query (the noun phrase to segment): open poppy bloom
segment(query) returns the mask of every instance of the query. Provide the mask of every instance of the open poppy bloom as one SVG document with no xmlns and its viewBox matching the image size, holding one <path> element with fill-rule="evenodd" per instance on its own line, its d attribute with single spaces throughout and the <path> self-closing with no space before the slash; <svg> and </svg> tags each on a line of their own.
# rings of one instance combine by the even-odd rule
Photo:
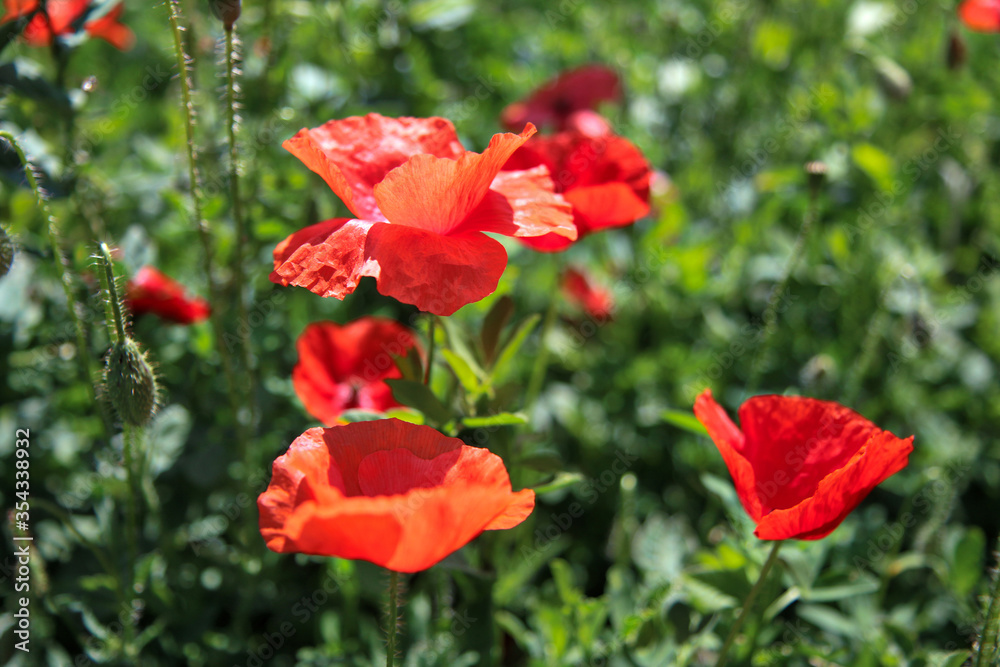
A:
<svg viewBox="0 0 1000 667">
<path fill-rule="evenodd" d="M 504 109 L 501 115 L 501 122 L 504 127 L 515 130 L 530 122 L 540 127 L 551 127 L 558 131 L 576 129 L 588 134 L 594 133 L 603 134 L 610 130 L 605 120 L 594 112 L 600 102 L 618 100 L 621 96 L 621 85 L 615 70 L 602 65 L 586 65 L 575 69 L 566 71 L 534 92 L 528 99 L 511 104 Z"/>
<path fill-rule="evenodd" d="M 147 265 L 142 267 L 126 285 L 125 302 L 130 311 L 136 316 L 147 313 L 152 313 L 167 321 L 187 325 L 199 322 L 209 317 L 211 310 L 209 303 L 200 297 L 189 296 L 183 286 L 151 266 Z"/>
<path fill-rule="evenodd" d="M 596 286 L 585 273 L 578 269 L 570 267 L 563 273 L 562 288 L 568 299 L 580 307 L 592 318 L 600 322 L 610 320 L 615 306 L 613 297 L 609 290 Z"/>
<path fill-rule="evenodd" d="M 906 466 L 914 437 L 903 439 L 879 428 L 855 412 L 837 403 L 808 398 L 771 395 L 752 397 L 741 406 L 739 412 L 741 428 L 737 427 L 707 389 L 695 401 L 694 412 L 722 454 L 744 508 L 757 525 L 755 535 L 763 540 L 820 539 L 834 530 L 874 487 Z"/>
<path fill-rule="evenodd" d="M 43 14 L 38 0 L 4 0 L 5 14 L 0 20 L 0 24 L 33 14 L 22 35 L 27 43 L 34 46 L 50 46 L 56 37 L 74 34 L 82 27 L 90 36 L 102 38 L 121 50 L 129 49 L 134 42 L 134 35 L 129 28 L 119 22 L 124 9 L 124 3 L 117 4 L 103 15 L 90 20 L 91 0 L 48 0 Z"/>
<path fill-rule="evenodd" d="M 302 130 L 282 145 L 323 178 L 358 218 L 328 220 L 296 232 L 279 244 L 274 251 L 273 283 L 302 286 L 320 295 L 341 299 L 354 291 L 362 275 L 376 278 L 378 292 L 438 315 L 447 315 L 494 292 L 508 257 L 502 245 L 482 232 L 521 237 L 551 234 L 576 239 L 570 208 L 556 193 L 546 167 L 500 173 L 503 166 L 536 130 L 530 125 L 520 135 L 497 134 L 482 155 L 462 149 L 451 123 L 443 118 L 390 118 L 371 114 L 331 121 L 317 128 Z"/>
<path fill-rule="evenodd" d="M 959 6 L 959 16 L 969 29 L 982 32 L 1000 32 L 1000 0 L 966 0 Z"/>
<path fill-rule="evenodd" d="M 293 387 L 309 413 L 327 425 L 334 425 L 338 416 L 346 410 L 361 409 L 379 412 L 398 406 L 385 379 L 402 377 L 393 357 L 405 355 L 416 343 L 413 333 L 407 328 L 390 319 L 375 317 L 363 317 L 343 326 L 330 322 L 319 322 L 308 325 L 297 340 L 299 360 L 292 372 Z"/>
<path fill-rule="evenodd" d="M 576 132 L 562 132 L 555 135 L 535 137 L 518 150 L 504 166 L 504 170 L 522 170 L 545 166 L 553 176 L 556 189 L 572 206 L 578 238 L 599 230 L 631 224 L 649 213 L 651 170 L 641 151 L 626 139 L 613 135 L 593 137 Z M 543 236 L 519 239 L 526 245 L 540 251 L 551 252 L 565 250 L 574 240 L 554 233 Z"/>
<path fill-rule="evenodd" d="M 514 493 L 502 459 L 488 450 L 464 445 L 460 439 L 446 437 L 429 427 L 389 419 L 307 430 L 291 444 L 287 452 L 275 460 L 270 484 L 258 500 L 261 533 L 269 549 L 282 553 L 295 552 L 369 561 L 398 572 L 415 572 L 431 567 L 478 536 L 484 530 L 509 529 L 521 523 L 534 509 L 534 491 L 527 489 Z"/>
</svg>

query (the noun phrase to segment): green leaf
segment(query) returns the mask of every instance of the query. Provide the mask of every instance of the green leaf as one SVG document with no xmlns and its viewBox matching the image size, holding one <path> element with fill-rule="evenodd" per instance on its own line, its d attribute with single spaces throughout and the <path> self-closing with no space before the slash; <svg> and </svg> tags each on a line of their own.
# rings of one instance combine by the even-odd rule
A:
<svg viewBox="0 0 1000 667">
<path fill-rule="evenodd" d="M 445 423 L 452 419 L 451 412 L 447 409 L 426 385 L 414 381 L 399 379 L 390 379 L 385 381 L 391 388 L 394 398 L 402 404 L 412 407 L 418 410 L 431 420 L 438 423 Z"/>
<path fill-rule="evenodd" d="M 402 375 L 403 379 L 422 382 L 423 376 L 423 372 L 422 363 L 419 352 L 414 345 L 405 356 L 394 356 L 394 360 Z"/>
<path fill-rule="evenodd" d="M 480 428 L 498 426 L 515 425 L 524 424 L 528 422 L 527 416 L 522 413 L 512 413 L 502 412 L 494 415 L 478 417 L 469 417 L 462 419 L 463 426 L 470 428 Z"/>
<path fill-rule="evenodd" d="M 501 332 L 508 323 L 514 312 L 514 301 L 507 295 L 502 295 L 494 304 L 485 317 L 480 335 L 480 340 L 484 355 L 484 359 L 487 366 L 491 366 L 496 357 L 497 349 Z"/>
<path fill-rule="evenodd" d="M 470 399 L 474 402 L 482 392 L 482 385 L 470 365 L 461 357 L 450 350 L 442 350 L 442 355 L 447 361 L 465 390 L 470 395 Z"/>
<path fill-rule="evenodd" d="M 534 487 L 535 495 L 540 495 L 569 487 L 585 480 L 584 476 L 577 472 L 567 472 L 563 471 L 556 474 L 552 480 L 547 483 Z"/>
<path fill-rule="evenodd" d="M 384 419 L 387 415 L 361 409 L 350 409 L 352 410 L 347 410 L 340 414 L 340 418 L 350 423 L 369 421 L 374 421 Z"/>
<path fill-rule="evenodd" d="M 940 652 L 928 652 L 926 663 L 927 667 L 962 667 L 971 656 L 971 652 L 967 650 L 960 650 L 946 653 Z"/>
<path fill-rule="evenodd" d="M 698 435 L 708 435 L 708 431 L 692 413 L 687 411 L 668 409 L 662 413 L 662 419 L 668 423 L 688 432 Z"/>
<path fill-rule="evenodd" d="M 986 537 L 980 528 L 974 526 L 967 529 L 955 546 L 954 551 L 953 565 L 949 570 L 951 587 L 959 598 L 966 596 L 972 592 L 979 580 L 982 571 L 986 550 Z"/>
<path fill-rule="evenodd" d="M 574 605 L 582 600 L 582 594 L 573 584 L 572 570 L 568 562 L 560 558 L 552 560 L 549 565 L 555 582 L 557 591 L 563 603 L 569 605 Z"/>
<path fill-rule="evenodd" d="M 486 378 L 487 376 L 472 352 L 467 343 L 464 334 L 454 321 L 449 318 L 443 317 L 438 319 L 447 336 L 448 349 L 463 360 L 478 378 Z"/>
<path fill-rule="evenodd" d="M 510 365 L 525 341 L 541 319 L 539 313 L 530 316 L 521 322 L 508 341 L 500 352 L 493 372 L 494 384 L 499 384 L 510 370 Z"/>
<path fill-rule="evenodd" d="M 876 146 L 866 143 L 859 143 L 852 148 L 851 155 L 855 164 L 873 180 L 880 189 L 887 191 L 893 191 L 893 178 L 895 167 L 895 163 L 892 157 Z"/>
<path fill-rule="evenodd" d="M 842 637 L 849 638 L 863 636 L 862 629 L 854 620 L 829 606 L 821 605 L 801 604 L 796 606 L 796 613 L 804 619 L 823 630 Z"/>
<path fill-rule="evenodd" d="M 410 423 L 420 425 L 424 424 L 424 416 L 422 413 L 406 408 L 395 408 L 393 409 L 387 410 L 384 416 L 386 418 L 393 418 Z"/>
<path fill-rule="evenodd" d="M 54 86 L 41 77 L 19 72 L 15 63 L 7 63 L 0 66 L 0 87 L 7 86 L 25 97 L 45 102 L 49 109 L 67 115 L 71 109 L 71 102 L 65 92 Z"/>
</svg>

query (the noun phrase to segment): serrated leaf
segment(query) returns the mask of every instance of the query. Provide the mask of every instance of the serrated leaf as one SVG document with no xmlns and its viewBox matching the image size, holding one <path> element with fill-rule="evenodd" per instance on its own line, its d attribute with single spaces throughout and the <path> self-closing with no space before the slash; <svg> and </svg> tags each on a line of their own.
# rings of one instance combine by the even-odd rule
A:
<svg viewBox="0 0 1000 667">
<path fill-rule="evenodd" d="M 697 435 L 708 436 L 708 431 L 692 413 L 687 411 L 668 409 L 662 413 L 662 419 L 668 423 L 673 425 L 681 429 Z"/>
<path fill-rule="evenodd" d="M 500 335 L 514 313 L 514 301 L 507 295 L 502 295 L 494 304 L 484 319 L 480 335 L 480 341 L 483 351 L 485 364 L 489 367 L 495 361 Z"/>
<path fill-rule="evenodd" d="M 394 398 L 400 403 L 418 410 L 431 420 L 438 423 L 446 423 L 452 419 L 452 414 L 440 401 L 427 386 L 421 383 L 408 380 L 396 379 L 389 379 L 385 381 L 391 388 Z"/>
<path fill-rule="evenodd" d="M 494 415 L 478 417 L 469 417 L 462 419 L 463 426 L 470 428 L 478 428 L 524 424 L 528 422 L 527 416 L 522 413 L 512 413 L 502 412 Z"/>
<path fill-rule="evenodd" d="M 539 314 L 534 314 L 522 321 L 515 330 L 511 337 L 500 352 L 494 367 L 493 376 L 494 385 L 501 383 L 510 370 L 511 363 L 527 338 L 537 325 L 541 318 Z"/>
</svg>

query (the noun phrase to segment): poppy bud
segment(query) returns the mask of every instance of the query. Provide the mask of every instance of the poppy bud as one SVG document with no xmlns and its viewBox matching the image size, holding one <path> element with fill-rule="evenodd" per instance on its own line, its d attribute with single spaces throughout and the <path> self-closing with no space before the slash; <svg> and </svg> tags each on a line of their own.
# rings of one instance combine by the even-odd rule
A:
<svg viewBox="0 0 1000 667">
<path fill-rule="evenodd" d="M 12 264 L 15 253 L 15 247 L 13 241 L 4 229 L 0 226 L 0 277 L 6 276 Z"/>
<path fill-rule="evenodd" d="M 231 30 L 234 24 L 241 14 L 241 0 L 209 0 L 209 4 L 213 14 L 224 23 L 226 30 Z"/>
<path fill-rule="evenodd" d="M 111 403 L 124 423 L 141 426 L 149 421 L 156 409 L 158 389 L 155 374 L 146 356 L 135 341 L 128 336 L 113 344 L 107 356 L 105 371 L 105 386 Z"/>
<path fill-rule="evenodd" d="M 895 100 L 900 101 L 906 99 L 912 91 L 912 80 L 908 72 L 896 62 L 884 56 L 875 57 L 873 62 L 879 84 L 885 93 Z"/>
<path fill-rule="evenodd" d="M 818 193 L 824 182 L 828 171 L 827 165 L 821 161 L 810 161 L 803 167 L 808 177 L 808 181 L 811 194 L 815 197 Z"/>
<path fill-rule="evenodd" d="M 949 68 L 953 70 L 961 68 L 964 64 L 967 58 L 967 49 L 964 41 L 957 31 L 953 31 L 950 36 L 947 53 L 947 64 Z"/>
</svg>

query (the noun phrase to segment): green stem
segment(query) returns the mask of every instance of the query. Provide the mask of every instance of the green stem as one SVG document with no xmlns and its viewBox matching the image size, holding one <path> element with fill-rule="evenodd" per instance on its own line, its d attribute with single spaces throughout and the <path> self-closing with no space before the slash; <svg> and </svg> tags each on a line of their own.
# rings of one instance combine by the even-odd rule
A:
<svg viewBox="0 0 1000 667">
<path fill-rule="evenodd" d="M 235 225 L 235 246 L 233 279 L 236 286 L 236 299 L 239 321 L 247 324 L 249 320 L 245 286 L 245 259 L 248 231 L 243 210 L 243 204 L 240 196 L 238 147 L 236 137 L 238 122 L 237 108 L 238 106 L 236 77 L 238 73 L 238 41 L 234 26 L 228 26 L 225 32 L 225 53 L 227 84 L 226 90 L 227 106 L 227 129 L 229 149 L 229 179 L 232 213 Z M 244 368 L 244 384 L 251 414 L 251 424 L 255 423 L 255 379 L 252 367 L 252 354 L 249 335 L 241 338 L 242 361 Z"/>
<path fill-rule="evenodd" d="M 549 349 L 546 341 L 555 322 L 558 304 L 558 300 L 554 295 L 550 300 L 543 323 L 539 341 L 539 351 L 536 357 L 529 384 L 524 407 L 526 411 L 530 409 L 539 396 L 547 369 L 549 353 Z"/>
<path fill-rule="evenodd" d="M 6 140 L 18 155 L 28 182 L 36 198 L 36 202 L 46 219 L 47 225 L 47 237 L 55 260 L 61 272 L 61 281 L 76 339 L 78 368 L 88 387 L 92 400 L 96 401 L 94 379 L 84 326 L 78 312 L 79 305 L 74 294 L 74 283 L 69 264 L 61 248 L 60 232 L 58 224 L 48 205 L 48 196 L 39 184 L 34 167 L 13 135 L 5 131 L 0 131 L 0 137 Z"/>
<path fill-rule="evenodd" d="M 233 417 L 237 425 L 237 438 L 243 451 L 246 451 L 246 439 L 242 422 L 239 417 L 241 403 L 230 354 L 224 343 L 224 334 L 220 311 L 221 301 L 213 270 L 213 242 L 207 223 L 203 216 L 200 181 L 197 165 L 197 155 L 194 132 L 194 109 L 189 65 L 190 59 L 184 50 L 180 22 L 180 8 L 177 0 L 167 0 L 170 25 L 172 31 L 181 87 L 183 112 L 185 121 L 186 145 L 194 223 L 203 249 L 203 268 L 206 278 L 212 308 L 210 318 L 215 339 L 215 346 L 219 353 L 225 375 Z"/>
<path fill-rule="evenodd" d="M 1000 637 L 1000 571 L 995 571 L 993 578 L 993 584 L 990 596 L 990 600 L 975 658 L 974 667 L 987 667 L 991 665 L 995 665 Z M 998 562 L 997 568 L 1000 568 L 1000 548 L 997 554 Z"/>
<path fill-rule="evenodd" d="M 430 317 L 428 327 L 428 350 L 427 363 L 423 381 L 425 385 L 429 385 L 431 377 L 431 372 L 434 359 L 435 347 L 435 335 L 436 315 L 430 314 Z"/>
<path fill-rule="evenodd" d="M 763 315 L 764 327 L 763 338 L 755 355 L 746 387 L 745 394 L 753 392 L 759 379 L 763 364 L 768 352 L 773 334 L 777 327 L 777 318 L 778 310 L 794 270 L 800 260 L 814 224 L 814 220 L 818 218 L 818 208 L 817 197 L 814 193 L 810 198 L 810 203 L 792 251 L 787 261 L 781 280 L 772 292 L 769 298 Z"/>
<path fill-rule="evenodd" d="M 126 423 L 123 426 L 123 448 L 127 482 L 126 519 L 127 556 L 126 583 L 127 600 L 131 608 L 131 598 L 135 595 L 136 571 L 138 553 L 137 488 L 135 476 L 134 450 L 139 429 Z M 125 623 L 124 650 L 128 656 L 134 640 L 134 625 L 130 620 Z"/>
<path fill-rule="evenodd" d="M 386 623 L 387 643 L 387 654 L 386 663 L 387 667 L 393 667 L 395 659 L 397 636 L 398 614 L 398 585 L 399 573 L 390 569 L 389 590 L 389 597 Z"/>
<path fill-rule="evenodd" d="M 784 541 L 775 541 L 771 551 L 760 571 L 758 578 L 748 595 L 744 603 L 740 614 L 734 623 L 721 649 L 715 667 L 723 667 L 727 661 L 729 651 L 752 608 L 770 571 L 777 560 L 779 551 Z"/>
<path fill-rule="evenodd" d="M 112 311 L 114 328 L 119 342 L 124 342 L 126 335 L 124 324 L 124 320 L 118 295 L 113 270 L 113 264 L 109 249 L 103 241 L 100 245 L 100 249 L 104 271 L 105 282 L 104 287 L 108 294 L 108 298 Z"/>
</svg>

